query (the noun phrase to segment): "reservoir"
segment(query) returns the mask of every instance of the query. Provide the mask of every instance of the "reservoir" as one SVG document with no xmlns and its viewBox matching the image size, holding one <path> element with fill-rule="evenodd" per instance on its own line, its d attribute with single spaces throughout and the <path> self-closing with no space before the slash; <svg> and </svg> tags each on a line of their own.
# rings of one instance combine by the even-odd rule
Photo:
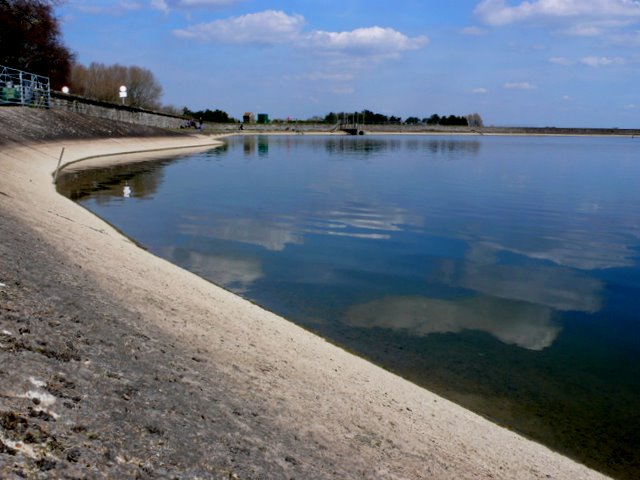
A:
<svg viewBox="0 0 640 480">
<path fill-rule="evenodd" d="M 615 137 L 436 136 L 239 136 L 226 139 L 224 146 L 207 152 L 63 174 L 58 181 L 58 191 L 90 210 L 154 253 L 242 296 L 407 379 L 452 400 L 492 420 L 597 469 L 621 479 L 640 478 L 640 148 L 640 139 Z"/>
</svg>

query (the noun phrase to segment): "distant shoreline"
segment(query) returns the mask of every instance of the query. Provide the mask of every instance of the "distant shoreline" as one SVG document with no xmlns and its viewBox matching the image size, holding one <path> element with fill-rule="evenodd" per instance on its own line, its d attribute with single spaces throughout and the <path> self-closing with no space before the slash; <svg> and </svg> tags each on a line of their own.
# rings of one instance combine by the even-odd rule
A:
<svg viewBox="0 0 640 480">
<path fill-rule="evenodd" d="M 358 129 L 363 131 L 364 135 L 387 134 L 442 135 L 458 135 L 499 136 L 503 135 L 524 136 L 603 136 L 640 137 L 640 129 L 592 128 L 523 127 L 452 127 L 417 125 L 365 125 L 358 125 Z M 238 124 L 205 124 L 205 133 L 210 133 L 264 134 L 346 134 L 329 125 L 323 124 L 292 123 L 253 124 L 245 125 L 241 131 Z"/>
<path fill-rule="evenodd" d="M 133 137 L 143 138 L 160 137 L 188 137 L 194 134 L 219 135 L 290 134 L 348 135 L 335 129 L 335 125 L 316 123 L 296 123 L 245 124 L 242 131 L 239 124 L 219 124 L 205 123 L 203 131 L 191 129 L 165 129 L 107 119 L 69 111 L 57 110 L 34 109 L 25 107 L 1 107 L 0 112 L 0 122 L 4 126 L 0 131 L 0 145 L 17 144 L 28 142 L 44 142 Z M 367 135 L 405 134 L 410 135 L 451 135 L 486 136 L 510 135 L 519 136 L 595 136 L 640 137 L 640 129 L 528 127 L 472 127 L 417 125 L 374 125 L 364 124 L 357 127 Z"/>
</svg>

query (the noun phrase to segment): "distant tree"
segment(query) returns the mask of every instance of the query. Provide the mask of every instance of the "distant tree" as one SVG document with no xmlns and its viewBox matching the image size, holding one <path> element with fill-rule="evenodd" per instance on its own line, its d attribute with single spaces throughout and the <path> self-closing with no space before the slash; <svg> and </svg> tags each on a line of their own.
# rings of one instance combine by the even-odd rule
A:
<svg viewBox="0 0 640 480">
<path fill-rule="evenodd" d="M 237 120 L 229 116 L 227 112 L 217 109 L 213 111 L 209 109 L 198 111 L 191 111 L 186 106 L 183 111 L 184 116 L 192 118 L 196 120 L 201 120 L 206 122 L 215 123 L 236 123 Z"/>
<path fill-rule="evenodd" d="M 86 67 L 80 64 L 75 64 L 72 69 L 70 86 L 73 93 L 95 99 L 108 102 L 120 102 L 119 86 L 127 86 L 127 97 L 126 104 L 134 107 L 150 109 L 159 109 L 162 92 L 162 88 L 151 71 L 137 66 L 124 66 L 117 64 L 108 66 L 104 64 L 95 62 Z"/>
<path fill-rule="evenodd" d="M 160 109 L 161 112 L 171 115 L 176 116 L 183 116 L 183 109 L 179 108 L 174 105 L 163 105 Z"/>
<path fill-rule="evenodd" d="M 403 124 L 402 118 L 397 116 L 388 116 L 364 109 L 362 112 L 346 113 L 342 112 L 338 113 L 331 112 L 325 116 L 325 123 L 335 123 L 338 121 L 349 123 L 380 124 Z M 478 113 L 465 116 L 455 116 L 457 115 L 442 116 L 434 114 L 427 118 L 420 119 L 420 118 L 413 116 L 407 118 L 404 123 L 414 125 L 419 124 L 451 126 L 465 126 L 469 125 L 471 121 L 474 122 L 474 126 L 482 126 L 482 119 Z"/>
<path fill-rule="evenodd" d="M 483 127 L 484 125 L 483 121 L 479 113 L 471 113 L 473 114 L 468 114 L 466 117 L 468 124 L 471 127 Z"/>
<path fill-rule="evenodd" d="M 437 114 L 433 114 L 428 119 L 427 118 L 425 123 L 429 125 L 436 125 L 440 124 L 441 119 L 439 115 Z"/>
<path fill-rule="evenodd" d="M 330 124 L 334 124 L 338 123 L 339 119 L 337 114 L 333 112 L 329 112 L 324 118 L 324 123 Z"/>
<path fill-rule="evenodd" d="M 442 117 L 440 120 L 439 124 L 445 126 L 467 126 L 468 124 L 467 119 L 464 117 L 459 117 L 454 115 L 450 115 L 447 117 Z"/>
<path fill-rule="evenodd" d="M 142 108 L 157 109 L 161 106 L 160 101 L 163 91 L 162 86 L 159 84 L 154 75 L 150 70 L 136 66 L 130 66 L 127 70 L 127 76 L 124 83 L 127 87 L 129 105 Z"/>
<path fill-rule="evenodd" d="M 455 125 L 462 126 L 468 126 L 468 121 L 466 117 L 467 116 L 456 116 L 454 115 L 452 116 L 455 122 Z"/>
<path fill-rule="evenodd" d="M 59 2 L 40 0 L 0 0 L 0 64 L 10 67 L 49 77 L 52 88 L 59 89 L 67 83 L 74 56 L 70 50 L 63 44 L 58 19 L 54 16 L 53 7 Z"/>
<path fill-rule="evenodd" d="M 389 119 L 386 115 L 373 112 L 369 110 L 363 110 L 360 114 L 363 119 L 363 123 L 370 124 L 385 124 L 389 123 Z"/>
</svg>

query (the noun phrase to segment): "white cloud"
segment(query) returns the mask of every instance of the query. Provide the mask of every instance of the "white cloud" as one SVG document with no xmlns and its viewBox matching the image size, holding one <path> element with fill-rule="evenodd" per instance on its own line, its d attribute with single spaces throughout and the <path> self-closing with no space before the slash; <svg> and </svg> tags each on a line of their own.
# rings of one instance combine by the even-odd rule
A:
<svg viewBox="0 0 640 480">
<path fill-rule="evenodd" d="M 472 26 L 464 28 L 461 31 L 462 34 L 472 36 L 481 36 L 486 34 L 487 32 L 486 30 L 476 26 Z"/>
<path fill-rule="evenodd" d="M 632 32 L 615 34 L 609 37 L 609 41 L 616 44 L 623 45 L 629 47 L 640 47 L 640 30 Z"/>
<path fill-rule="evenodd" d="M 144 8 L 143 4 L 139 2 L 129 1 L 121 1 L 112 5 L 104 6 L 92 4 L 79 3 L 75 6 L 79 12 L 97 15 L 122 15 L 132 11 L 140 10 Z"/>
<path fill-rule="evenodd" d="M 372 60 L 397 57 L 401 53 L 422 48 L 428 44 L 428 38 L 424 36 L 410 37 L 396 30 L 377 26 L 355 29 L 350 31 L 334 32 L 315 30 L 304 32 L 305 18 L 300 15 L 289 15 L 282 11 L 267 11 L 205 23 L 196 24 L 173 32 L 176 37 L 229 44 L 260 44 L 267 45 L 288 44 L 292 46 L 326 54 L 341 55 L 347 58 L 359 56 Z"/>
<path fill-rule="evenodd" d="M 591 67 L 596 68 L 609 66 L 616 65 L 622 65 L 626 62 L 623 58 L 619 57 L 608 57 L 586 56 L 588 57 L 583 57 L 580 61 L 581 64 Z M 570 66 L 575 64 L 575 62 L 571 60 L 564 57 L 553 57 L 549 59 L 549 62 L 558 65 L 566 66 Z"/>
<path fill-rule="evenodd" d="M 168 13 L 169 11 L 169 6 L 165 0 L 151 0 L 150 4 L 152 8 L 162 11 L 164 13 Z"/>
<path fill-rule="evenodd" d="M 304 18 L 300 15 L 288 15 L 281 11 L 268 10 L 264 12 L 249 14 L 242 16 L 193 25 L 183 29 L 175 30 L 174 34 L 180 38 L 195 39 L 202 41 L 209 41 L 234 44 L 276 44 L 289 42 L 297 39 L 305 22 Z"/>
<path fill-rule="evenodd" d="M 231 5 L 243 2 L 244 0 L 151 0 L 150 3 L 151 7 L 158 9 L 166 13 L 172 8 L 181 8 L 185 9 L 194 8 L 213 8 Z"/>
<path fill-rule="evenodd" d="M 553 57 L 549 59 L 550 63 L 558 65 L 567 66 L 573 65 L 574 62 L 564 57 Z"/>
<path fill-rule="evenodd" d="M 637 105 L 632 103 L 633 104 L 629 104 L 624 107 L 625 110 L 634 110 L 639 107 Z"/>
<path fill-rule="evenodd" d="M 370 53 L 378 55 L 389 55 L 394 56 L 404 51 L 419 49 L 428 44 L 427 36 L 422 36 L 411 38 L 393 29 L 375 26 L 367 28 L 359 28 L 351 31 L 337 32 L 315 31 L 308 35 L 307 38 L 311 46 L 319 50 L 339 52 Z"/>
<path fill-rule="evenodd" d="M 569 27 L 565 32 L 566 33 L 573 36 L 590 37 L 595 37 L 600 36 L 603 32 L 603 28 L 599 26 L 595 25 L 587 25 L 582 24 Z"/>
<path fill-rule="evenodd" d="M 472 93 L 477 94 L 485 94 L 489 92 L 489 90 L 483 87 L 479 87 L 472 90 Z"/>
<path fill-rule="evenodd" d="M 334 81 L 338 82 L 345 81 L 352 81 L 355 76 L 351 73 L 342 73 L 320 72 L 313 72 L 308 75 L 307 79 L 314 81 Z"/>
<path fill-rule="evenodd" d="M 139 10 L 143 8 L 143 5 L 139 2 L 127 1 L 123 1 L 119 3 L 119 7 L 123 10 L 128 11 L 132 11 Z"/>
<path fill-rule="evenodd" d="M 522 2 L 515 6 L 511 6 L 504 0 L 484 0 L 476 7 L 475 12 L 481 20 L 491 25 L 498 26 L 505 25 L 537 18 L 553 18 L 578 19 L 583 18 L 601 21 L 608 19 L 619 19 L 640 18 L 640 2 L 632 0 L 534 0 Z"/>
<path fill-rule="evenodd" d="M 173 5 L 183 7 L 211 7 L 224 6 L 239 3 L 244 0 L 174 0 L 169 2 Z"/>
<path fill-rule="evenodd" d="M 351 95 L 355 92 L 353 87 L 334 87 L 329 90 L 331 94 L 340 95 Z"/>
<path fill-rule="evenodd" d="M 588 66 L 595 68 L 604 67 L 614 65 L 619 65 L 624 64 L 624 59 L 617 57 L 601 57 L 589 56 L 581 59 L 581 63 Z"/>
<path fill-rule="evenodd" d="M 504 86 L 505 89 L 520 90 L 533 90 L 537 89 L 537 86 L 533 85 L 528 82 L 507 82 Z"/>
</svg>

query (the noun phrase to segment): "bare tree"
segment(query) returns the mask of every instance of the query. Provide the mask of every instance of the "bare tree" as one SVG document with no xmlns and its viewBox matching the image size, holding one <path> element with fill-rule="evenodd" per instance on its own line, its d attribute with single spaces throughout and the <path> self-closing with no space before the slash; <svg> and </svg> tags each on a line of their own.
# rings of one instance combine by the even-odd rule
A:
<svg viewBox="0 0 640 480">
<path fill-rule="evenodd" d="M 159 110 L 164 113 L 171 115 L 178 116 L 182 117 L 184 114 L 184 109 L 187 107 L 180 108 L 174 105 L 168 104 L 170 105 L 162 105 Z"/>
<path fill-rule="evenodd" d="M 127 86 L 127 97 L 126 104 L 134 107 L 152 109 L 160 109 L 160 99 L 162 95 L 162 88 L 151 71 L 137 66 L 124 66 L 117 64 L 109 66 L 94 62 L 87 67 L 77 64 L 72 67 L 71 86 L 73 92 L 87 97 L 108 102 L 119 102 L 119 86 Z"/>
<path fill-rule="evenodd" d="M 155 78 L 151 71 L 137 66 L 132 66 L 127 69 L 127 79 L 125 85 L 127 85 L 130 105 L 144 108 L 155 109 L 160 108 L 160 99 L 162 95 L 162 88 Z"/>
<path fill-rule="evenodd" d="M 471 127 L 483 127 L 484 125 L 482 118 L 479 113 L 471 113 L 473 114 L 468 114 L 466 117 L 468 124 Z"/>
</svg>

